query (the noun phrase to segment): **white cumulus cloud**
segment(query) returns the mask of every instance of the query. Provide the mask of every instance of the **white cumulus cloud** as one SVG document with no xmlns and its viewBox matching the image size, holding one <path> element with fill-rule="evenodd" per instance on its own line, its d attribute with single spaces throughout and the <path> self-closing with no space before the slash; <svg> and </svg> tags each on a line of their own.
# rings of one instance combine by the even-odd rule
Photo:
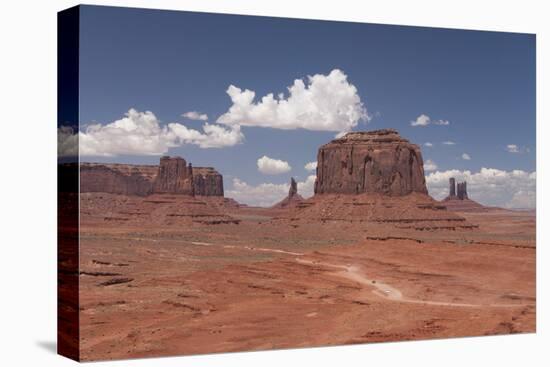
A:
<svg viewBox="0 0 550 367">
<path fill-rule="evenodd" d="M 327 75 L 317 74 L 307 77 L 306 83 L 301 79 L 296 79 L 288 89 L 288 97 L 281 93 L 276 96 L 272 93 L 263 96 L 259 101 L 255 101 L 256 93 L 248 89 L 244 90 L 232 85 L 226 90 L 233 104 L 226 113 L 220 116 L 216 122 L 223 124 L 232 125 L 267 127 L 281 129 L 294 129 L 301 128 L 309 130 L 346 132 L 356 126 L 360 120 L 367 120 L 367 111 L 360 98 L 356 87 L 347 80 L 347 75 L 340 70 L 334 69 Z"/>
<path fill-rule="evenodd" d="M 207 121 L 208 119 L 208 115 L 195 111 L 190 111 L 183 114 L 182 113 L 182 117 L 189 118 L 187 119 L 194 120 Z"/>
<path fill-rule="evenodd" d="M 437 170 L 438 166 L 437 165 L 433 160 L 429 159 L 427 159 L 424 163 L 424 170 L 427 171 L 433 171 Z"/>
<path fill-rule="evenodd" d="M 276 159 L 271 158 L 264 155 L 257 160 L 257 164 L 258 170 L 262 173 L 271 175 L 275 175 L 285 173 L 290 171 L 291 167 L 288 162 L 282 160 Z"/>
<path fill-rule="evenodd" d="M 445 141 L 441 143 L 444 145 L 456 145 L 456 143 L 452 141 Z"/>
<path fill-rule="evenodd" d="M 411 121 L 411 126 L 425 126 L 429 125 L 430 121 L 430 117 L 424 114 L 420 114 L 416 119 L 416 120 Z"/>
<path fill-rule="evenodd" d="M 429 115 L 424 114 L 420 114 L 416 119 L 411 121 L 410 125 L 414 127 L 419 126 L 426 126 L 430 124 L 437 125 L 445 126 L 450 124 L 451 123 L 447 120 L 432 120 Z"/>
<path fill-rule="evenodd" d="M 470 198 L 485 205 L 509 208 L 534 208 L 536 205 L 536 172 L 528 172 L 521 170 L 514 170 L 508 171 L 491 168 L 482 168 L 479 172 L 452 170 L 432 172 L 426 176 L 426 182 L 430 195 L 439 200 L 447 196 L 449 188 L 449 178 L 453 177 L 458 181 L 467 181 L 467 186 L 468 194 Z"/>
<path fill-rule="evenodd" d="M 425 145 L 423 146 L 429 147 L 433 147 L 433 143 L 429 142 L 427 142 L 423 144 Z"/>
<path fill-rule="evenodd" d="M 469 154 L 465 153 L 462 154 L 462 159 L 465 160 L 471 160 L 471 156 Z"/>
<path fill-rule="evenodd" d="M 167 125 L 169 128 L 176 136 L 176 141 L 180 144 L 190 144 L 197 145 L 202 148 L 219 148 L 236 145 L 240 143 L 244 140 L 244 136 L 241 132 L 239 126 L 234 126 L 228 129 L 222 126 L 213 124 L 205 123 L 203 126 L 203 134 L 197 130 L 187 128 L 186 126 L 178 123 L 171 123 Z"/>
<path fill-rule="evenodd" d="M 219 125 L 204 123 L 202 132 L 197 130 L 188 128 L 184 125 L 179 123 L 170 123 L 166 125 L 161 125 L 159 120 L 151 111 L 141 112 L 131 108 L 123 118 L 107 124 L 91 124 L 83 131 L 79 132 L 79 140 L 80 154 L 86 156 L 146 155 L 159 155 L 164 154 L 171 148 L 187 144 L 197 145 L 202 148 L 218 148 L 235 145 L 241 143 L 245 139 L 238 126 L 228 128 Z"/>
<path fill-rule="evenodd" d="M 285 198 L 288 194 L 290 184 L 283 184 L 263 183 L 256 185 L 251 185 L 235 177 L 232 181 L 232 185 L 231 189 L 225 191 L 225 196 L 232 198 L 241 203 L 253 206 L 257 206 L 268 207 L 273 205 Z M 298 192 L 302 197 L 307 198 L 313 195 L 314 184 L 316 176 L 314 175 L 310 175 L 303 181 L 298 181 Z"/>
<path fill-rule="evenodd" d="M 308 171 L 315 171 L 317 167 L 317 161 L 312 161 L 314 162 L 309 162 L 303 167 Z"/>
</svg>

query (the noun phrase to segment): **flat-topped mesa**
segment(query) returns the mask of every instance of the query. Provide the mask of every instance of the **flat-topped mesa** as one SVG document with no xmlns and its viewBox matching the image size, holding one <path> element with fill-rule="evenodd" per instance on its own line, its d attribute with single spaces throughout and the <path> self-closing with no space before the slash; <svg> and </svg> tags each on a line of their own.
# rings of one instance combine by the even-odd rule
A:
<svg viewBox="0 0 550 367">
<path fill-rule="evenodd" d="M 153 166 L 141 166 L 118 164 L 84 163 L 80 163 L 79 167 L 80 189 L 80 193 L 93 192 L 101 192 L 125 195 L 129 195 L 146 196 L 152 194 L 152 181 L 157 173 L 157 167 Z"/>
<path fill-rule="evenodd" d="M 193 171 L 191 163 L 188 166 L 184 158 L 164 156 L 160 158 L 160 164 L 158 169 L 158 173 L 153 184 L 153 193 L 166 193 L 177 194 L 194 195 L 193 176 Z"/>
<path fill-rule="evenodd" d="M 317 159 L 317 176 L 315 186 L 315 194 L 350 194 L 377 193 L 392 196 L 403 196 L 414 192 L 427 194 L 421 150 L 418 146 L 401 137 L 395 129 L 383 129 L 366 132 L 351 132 L 324 145 L 319 148 Z"/>
<path fill-rule="evenodd" d="M 182 158 L 165 156 L 160 159 L 160 165 L 143 165 L 100 163 L 80 163 L 80 192 L 101 192 L 126 195 L 146 196 L 157 193 L 162 193 L 207 196 L 224 196 L 223 182 L 223 176 L 212 167 L 194 167 Z"/>
</svg>

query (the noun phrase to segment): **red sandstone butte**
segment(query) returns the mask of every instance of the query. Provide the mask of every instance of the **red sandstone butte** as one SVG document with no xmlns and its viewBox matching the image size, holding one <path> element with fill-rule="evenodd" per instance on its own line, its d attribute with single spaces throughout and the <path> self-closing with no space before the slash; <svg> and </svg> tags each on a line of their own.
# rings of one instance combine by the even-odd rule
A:
<svg viewBox="0 0 550 367">
<path fill-rule="evenodd" d="M 80 163 L 80 192 L 84 193 L 91 192 L 100 192 L 136 196 L 146 196 L 156 193 L 182 194 L 202 196 L 218 196 L 223 197 L 224 193 L 223 182 L 223 176 L 212 167 L 193 167 L 180 157 L 162 157 L 159 166 L 151 165 L 143 165 L 100 163 Z"/>
<path fill-rule="evenodd" d="M 418 146 L 401 137 L 395 129 L 384 129 L 366 132 L 351 132 L 320 147 L 317 158 L 318 164 L 315 188 L 315 194 L 348 194 L 377 193 L 392 196 L 403 196 L 414 192 L 427 194 L 427 190 L 424 175 L 422 154 Z"/>
<path fill-rule="evenodd" d="M 214 168 L 210 167 L 193 167 L 193 175 L 194 191 L 195 195 L 202 196 L 224 196 L 223 178 L 221 174 L 217 172 Z"/>
<path fill-rule="evenodd" d="M 153 193 L 166 193 L 179 194 L 194 195 L 193 176 L 192 167 L 190 163 L 188 167 L 186 161 L 180 157 L 173 157 L 163 156 L 160 160 L 159 172 L 153 184 Z"/>
</svg>

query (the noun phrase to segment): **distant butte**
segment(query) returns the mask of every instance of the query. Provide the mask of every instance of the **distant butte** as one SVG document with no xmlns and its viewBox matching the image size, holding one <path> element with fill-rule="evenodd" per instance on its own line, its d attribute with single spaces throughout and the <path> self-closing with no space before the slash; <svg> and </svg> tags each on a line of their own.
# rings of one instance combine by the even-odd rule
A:
<svg viewBox="0 0 550 367">
<path fill-rule="evenodd" d="M 486 211 L 488 208 L 484 206 L 473 200 L 469 199 L 467 191 L 467 181 L 460 182 L 456 182 L 455 178 L 453 177 L 449 179 L 449 194 L 446 198 L 442 200 L 442 204 L 450 211 Z"/>
<path fill-rule="evenodd" d="M 293 209 L 279 215 L 278 220 L 290 220 L 294 225 L 311 221 L 321 221 L 325 223 L 367 223 L 400 228 L 413 228 L 418 231 L 451 230 L 469 230 L 476 227 L 457 214 L 446 211 L 446 207 L 428 195 L 424 174 L 422 153 L 418 146 L 401 137 L 394 128 L 364 132 L 351 132 L 320 147 L 318 152 L 317 173 L 314 196 L 297 203 Z"/>
<path fill-rule="evenodd" d="M 162 156 L 158 166 L 150 165 L 117 164 L 97 163 L 80 163 L 80 192 L 100 192 L 136 196 L 148 196 L 154 194 L 174 194 L 224 197 L 223 176 L 212 167 L 194 167 L 183 158 Z"/>
</svg>

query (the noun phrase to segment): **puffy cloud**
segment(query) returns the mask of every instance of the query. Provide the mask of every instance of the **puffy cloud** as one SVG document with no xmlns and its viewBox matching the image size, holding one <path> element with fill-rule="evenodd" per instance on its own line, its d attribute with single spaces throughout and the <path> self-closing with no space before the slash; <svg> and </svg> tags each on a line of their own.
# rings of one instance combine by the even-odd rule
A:
<svg viewBox="0 0 550 367">
<path fill-rule="evenodd" d="M 141 112 L 131 108 L 123 118 L 107 124 L 93 124 L 88 126 L 85 131 L 79 133 L 80 155 L 91 156 L 142 155 L 158 155 L 165 154 L 171 148 L 186 144 L 193 144 L 203 148 L 218 148 L 240 144 L 244 138 L 238 126 L 227 128 L 222 126 L 205 123 L 203 127 L 203 132 L 189 128 L 179 123 L 172 123 L 162 126 L 156 116 L 151 111 Z"/>
<path fill-rule="evenodd" d="M 429 125 L 430 121 L 430 117 L 424 114 L 422 114 L 416 118 L 417 119 L 410 122 L 411 126 L 425 126 Z"/>
<path fill-rule="evenodd" d="M 424 170 L 427 171 L 433 171 L 437 170 L 438 166 L 437 165 L 433 160 L 429 159 L 427 159 L 424 163 Z"/>
<path fill-rule="evenodd" d="M 515 144 L 510 144 L 506 146 L 508 152 L 513 153 L 520 153 L 519 147 Z"/>
<path fill-rule="evenodd" d="M 180 115 L 183 117 L 187 118 L 191 120 L 195 120 L 206 121 L 208 120 L 208 115 L 195 111 L 190 111 Z"/>
<path fill-rule="evenodd" d="M 410 122 L 410 125 L 414 127 L 419 126 L 426 126 L 430 124 L 437 125 L 445 126 L 450 124 L 451 123 L 447 120 L 432 120 L 429 116 L 425 114 L 421 114 L 414 120 Z"/>
<path fill-rule="evenodd" d="M 469 154 L 465 153 L 462 154 L 462 159 L 465 160 L 471 160 L 471 158 Z"/>
<path fill-rule="evenodd" d="M 327 75 L 318 74 L 307 77 L 306 83 L 301 79 L 296 79 L 292 86 L 288 87 L 288 97 L 281 93 L 276 98 L 272 92 L 264 96 L 259 101 L 255 101 L 256 93 L 247 89 L 243 91 L 231 84 L 227 90 L 233 104 L 226 113 L 219 117 L 217 122 L 228 125 L 255 126 L 282 129 L 293 129 L 302 128 L 306 130 L 348 132 L 362 120 L 367 120 L 367 112 L 358 94 L 357 88 L 347 80 L 347 75 L 340 70 L 334 69 Z"/>
<path fill-rule="evenodd" d="M 255 186 L 247 183 L 235 177 L 232 182 L 232 188 L 225 191 L 225 196 L 232 198 L 240 202 L 248 205 L 268 207 L 274 205 L 288 195 L 289 188 L 289 184 L 284 184 L 262 183 Z M 298 181 L 298 193 L 305 198 L 309 197 L 313 195 L 313 189 L 316 176 L 314 175 L 310 175 L 303 181 Z"/>
<path fill-rule="evenodd" d="M 317 167 L 317 161 L 312 161 L 314 162 L 309 162 L 303 167 L 308 171 L 315 171 Z"/>
<path fill-rule="evenodd" d="M 241 132 L 239 126 L 234 126 L 228 129 L 218 125 L 206 123 L 203 126 L 204 134 L 194 129 L 190 129 L 183 125 L 178 123 L 169 123 L 168 127 L 175 135 L 179 144 L 192 144 L 197 145 L 202 148 L 219 148 L 236 145 L 240 143 L 244 140 L 244 136 Z"/>
<path fill-rule="evenodd" d="M 456 145 L 456 143 L 452 141 L 445 141 L 441 143 L 444 145 Z"/>
<path fill-rule="evenodd" d="M 423 144 L 425 145 L 423 146 L 429 147 L 433 147 L 433 144 L 431 142 L 427 142 Z"/>
<path fill-rule="evenodd" d="M 260 158 L 257 161 L 258 170 L 262 173 L 271 175 L 275 175 L 285 173 L 290 171 L 291 167 L 288 162 L 276 159 L 271 158 L 264 155 Z"/>
<path fill-rule="evenodd" d="M 490 168 L 483 168 L 478 172 L 452 170 L 432 172 L 426 176 L 426 181 L 430 195 L 439 200 L 448 195 L 448 186 L 449 178 L 454 177 L 458 181 L 467 181 L 469 197 L 485 205 L 512 208 L 534 208 L 536 205 L 536 172 L 528 172 L 521 170 L 515 170 L 507 171 Z"/>
</svg>

